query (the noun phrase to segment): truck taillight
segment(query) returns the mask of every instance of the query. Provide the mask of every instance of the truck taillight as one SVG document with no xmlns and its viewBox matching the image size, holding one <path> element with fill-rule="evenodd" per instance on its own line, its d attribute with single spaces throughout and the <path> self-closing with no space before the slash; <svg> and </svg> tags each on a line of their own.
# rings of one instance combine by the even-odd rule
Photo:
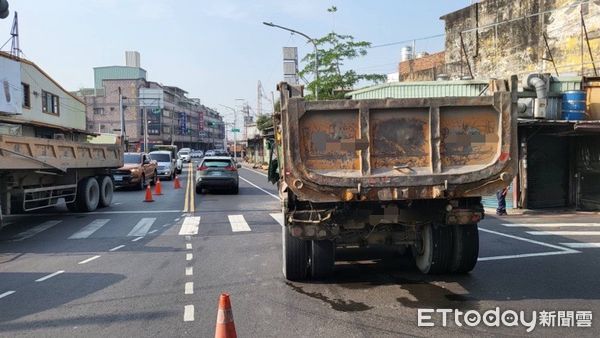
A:
<svg viewBox="0 0 600 338">
<path fill-rule="evenodd" d="M 197 171 L 203 171 L 208 169 L 208 167 L 204 165 L 200 165 L 202 166 L 198 166 Z"/>
</svg>

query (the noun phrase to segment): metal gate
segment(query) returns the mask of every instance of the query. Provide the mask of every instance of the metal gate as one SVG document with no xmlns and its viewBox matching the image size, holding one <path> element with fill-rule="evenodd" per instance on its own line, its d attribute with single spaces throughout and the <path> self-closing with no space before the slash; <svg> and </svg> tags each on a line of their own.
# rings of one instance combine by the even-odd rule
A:
<svg viewBox="0 0 600 338">
<path fill-rule="evenodd" d="M 527 205 L 529 209 L 567 207 L 569 199 L 568 197 L 569 161 L 569 142 L 567 138 L 554 135 L 544 134 L 533 134 L 528 141 L 527 147 L 528 157 L 527 180 L 528 186 Z"/>
</svg>

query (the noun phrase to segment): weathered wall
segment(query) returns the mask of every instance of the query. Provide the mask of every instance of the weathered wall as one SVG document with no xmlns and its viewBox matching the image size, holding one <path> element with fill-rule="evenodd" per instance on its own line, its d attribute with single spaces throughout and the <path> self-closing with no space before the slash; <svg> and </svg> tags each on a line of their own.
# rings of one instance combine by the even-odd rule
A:
<svg viewBox="0 0 600 338">
<path fill-rule="evenodd" d="M 422 81 L 435 80 L 438 75 L 445 72 L 445 59 L 444 52 L 440 52 L 415 59 L 404 61 L 399 63 L 399 77 L 400 81 Z"/>
<path fill-rule="evenodd" d="M 560 75 L 574 74 L 582 75 L 582 49 L 583 51 L 583 75 L 592 75 L 593 71 L 586 43 L 582 38 L 580 10 L 583 14 L 596 66 L 600 68 L 600 3 L 592 1 L 556 0 L 485 0 L 442 17 L 446 24 L 445 60 L 448 74 L 455 78 L 469 74 L 467 59 L 475 78 L 506 77 L 512 74 L 527 74 L 533 72 L 555 72 L 551 62 L 543 59 L 549 58 L 551 53 Z M 544 32 L 547 38 L 550 52 L 549 54 L 543 38 Z M 466 53 L 461 50 L 461 32 L 464 45 Z M 540 12 L 545 12 L 540 15 L 531 15 Z"/>
</svg>

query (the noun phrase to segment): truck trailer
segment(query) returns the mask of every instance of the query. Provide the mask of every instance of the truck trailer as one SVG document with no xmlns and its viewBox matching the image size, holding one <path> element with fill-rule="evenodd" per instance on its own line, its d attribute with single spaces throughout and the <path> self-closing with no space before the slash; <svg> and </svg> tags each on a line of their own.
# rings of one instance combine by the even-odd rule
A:
<svg viewBox="0 0 600 338">
<path fill-rule="evenodd" d="M 284 219 L 282 230 L 283 256 L 283 273 L 287 280 L 323 279 L 332 276 L 336 248 L 347 247 L 392 246 L 410 251 L 419 270 L 425 274 L 466 273 L 473 269 L 477 261 L 479 249 L 478 224 L 485 216 L 480 196 L 491 194 L 511 184 L 517 169 L 517 124 L 516 76 L 509 81 L 492 79 L 486 95 L 470 97 L 427 97 L 423 98 L 309 101 L 303 99 L 303 87 L 280 83 L 281 111 L 274 114 L 275 133 L 268 179 L 278 185 Z"/>
</svg>

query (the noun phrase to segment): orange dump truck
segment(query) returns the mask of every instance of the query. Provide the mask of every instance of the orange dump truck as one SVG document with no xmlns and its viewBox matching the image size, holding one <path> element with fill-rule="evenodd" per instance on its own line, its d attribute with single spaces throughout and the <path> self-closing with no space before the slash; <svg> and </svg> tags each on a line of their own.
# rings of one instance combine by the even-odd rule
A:
<svg viewBox="0 0 600 338">
<path fill-rule="evenodd" d="M 269 171 L 269 180 L 278 184 L 283 210 L 283 273 L 288 280 L 319 279 L 329 277 L 333 271 L 336 248 L 343 247 L 386 245 L 411 250 L 419 269 L 424 273 L 463 273 L 473 269 L 478 258 L 479 246 L 477 223 L 485 216 L 480 196 L 492 194 L 510 183 L 517 171 L 516 114 L 516 77 L 510 81 L 492 80 L 488 95 L 472 97 L 434 97 L 430 98 L 306 101 L 302 96 L 302 88 L 280 83 L 281 111 L 274 115 L 275 137 Z"/>
</svg>

